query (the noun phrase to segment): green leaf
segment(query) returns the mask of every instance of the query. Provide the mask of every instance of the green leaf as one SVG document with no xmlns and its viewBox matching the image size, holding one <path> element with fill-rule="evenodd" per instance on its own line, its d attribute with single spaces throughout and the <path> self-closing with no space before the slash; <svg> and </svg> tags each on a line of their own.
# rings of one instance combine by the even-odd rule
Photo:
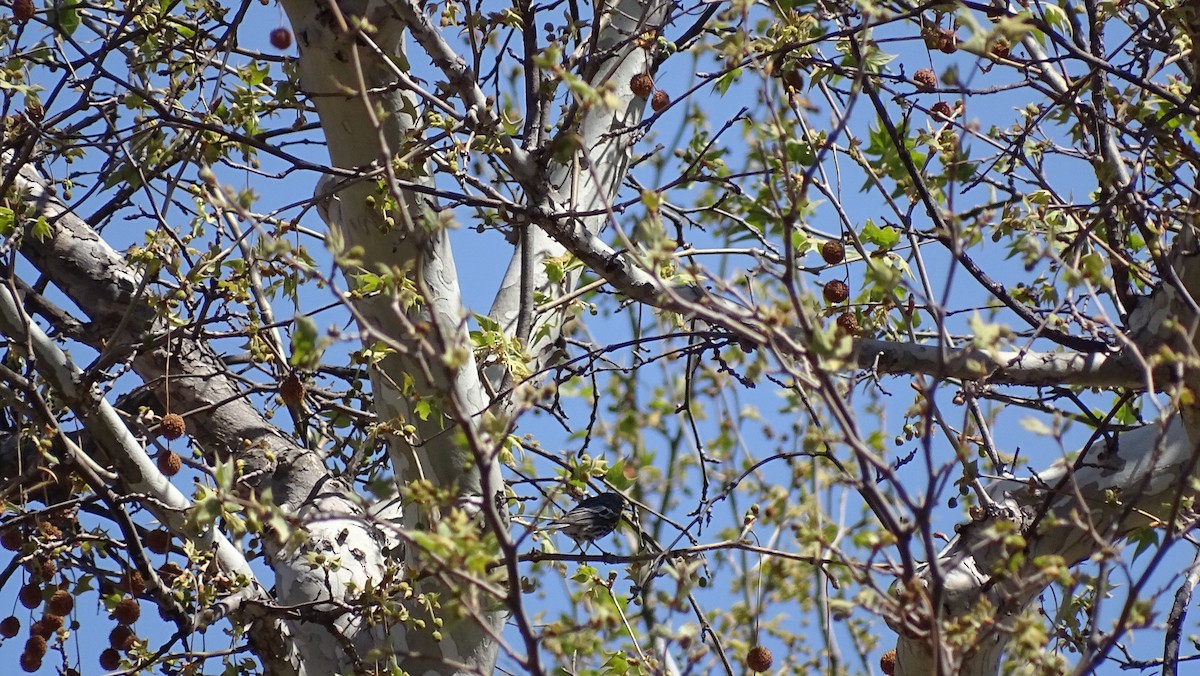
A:
<svg viewBox="0 0 1200 676">
<path fill-rule="evenodd" d="M 78 5 L 73 2 L 63 2 L 58 4 L 50 11 L 50 17 L 51 23 L 56 25 L 61 32 L 69 36 L 73 34 L 80 24 L 80 17 L 77 9 Z"/>
<path fill-rule="evenodd" d="M 739 80 L 742 72 L 742 68 L 734 68 L 717 79 L 714 85 L 714 90 L 720 95 L 725 95 L 731 86 Z"/>
<path fill-rule="evenodd" d="M 35 239 L 40 243 L 44 242 L 52 237 L 53 233 L 52 229 L 45 216 L 39 216 L 32 227 L 31 232 Z"/>
<path fill-rule="evenodd" d="M 1054 432 L 1042 420 L 1032 417 L 1025 417 L 1020 422 L 1021 427 L 1033 434 L 1045 436 L 1051 436 Z"/>
<path fill-rule="evenodd" d="M 415 414 L 423 421 L 428 421 L 432 411 L 432 407 L 428 399 L 424 399 L 416 402 L 413 408 Z"/>
<path fill-rule="evenodd" d="M 866 243 L 874 245 L 880 250 L 889 250 L 898 244 L 900 239 L 899 231 L 889 226 L 881 227 L 876 226 L 872 221 L 868 220 L 864 226 L 860 234 L 860 238 Z"/>
<path fill-rule="evenodd" d="M 315 322 L 303 315 L 298 315 L 294 320 L 294 325 L 292 333 L 292 353 L 290 362 L 293 367 L 308 370 L 315 369 L 320 363 L 324 348 L 318 342 L 318 332 Z"/>
</svg>

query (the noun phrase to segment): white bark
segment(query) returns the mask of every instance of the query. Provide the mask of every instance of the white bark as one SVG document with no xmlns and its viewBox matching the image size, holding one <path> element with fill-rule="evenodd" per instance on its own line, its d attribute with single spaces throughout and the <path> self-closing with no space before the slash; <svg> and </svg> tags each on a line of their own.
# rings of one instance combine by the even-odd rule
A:
<svg viewBox="0 0 1200 676">
<path fill-rule="evenodd" d="M 640 135 L 638 128 L 647 102 L 630 91 L 629 83 L 634 75 L 652 71 L 653 53 L 637 44 L 635 38 L 643 34 L 652 34 L 660 29 L 669 5 L 658 0 L 621 0 L 615 6 L 597 40 L 598 54 L 612 50 L 612 55 L 600 64 L 592 85 L 611 87 L 618 104 L 614 109 L 595 107 L 582 110 L 580 123 L 573 129 L 559 131 L 560 135 L 576 131 L 581 149 L 568 164 L 551 162 L 544 183 L 530 185 L 530 206 L 550 214 L 560 211 L 596 214 L 564 219 L 577 222 L 584 231 L 597 235 L 617 214 L 612 213 L 612 205 L 627 171 L 633 143 Z M 536 293 L 555 298 L 572 291 L 579 276 L 573 273 L 560 284 L 552 284 L 546 275 L 545 262 L 567 251 L 541 227 L 530 227 L 511 260 L 489 313 L 511 334 L 517 331 L 521 309 L 521 279 L 526 274 L 526 283 Z M 527 348 L 528 353 L 536 359 L 545 356 L 543 351 L 558 338 L 559 329 L 542 329 L 561 325 L 564 309 L 531 318 Z M 523 247 L 529 247 L 529 255 L 523 255 Z"/>
<path fill-rule="evenodd" d="M 307 581 L 306 596 L 280 594 L 293 602 L 327 599 L 348 600 L 344 582 L 347 577 L 362 579 L 377 571 L 378 546 L 375 531 L 359 517 L 361 506 L 340 481 L 330 476 L 319 456 L 292 443 L 255 409 L 210 346 L 175 334 L 165 349 L 140 350 L 132 364 L 143 381 L 154 384 L 161 400 L 168 372 L 172 407 L 181 412 L 196 411 L 187 418 L 189 432 L 214 460 L 233 458 L 244 465 L 246 479 L 239 484 L 244 490 L 268 489 L 284 513 L 322 517 L 310 524 L 304 545 L 291 551 L 275 551 L 270 562 L 279 579 Z M 161 335 L 164 328 L 140 296 L 142 278 L 97 233 L 67 209 L 45 189 L 41 178 L 27 165 L 17 177 L 17 186 L 35 212 L 47 217 L 53 230 L 45 241 L 26 241 L 21 252 L 92 318 L 95 348 L 119 350 L 141 344 L 146 335 Z M 263 619 L 250 630 L 254 647 L 269 674 L 324 674 L 354 659 L 344 650 L 329 650 L 339 644 L 321 624 L 298 622 L 282 627 L 268 612 L 251 615 Z M 341 564 L 343 570 L 326 585 L 323 571 L 313 569 L 304 554 L 321 553 Z M 125 492 L 160 490 L 156 483 L 124 487 Z M 116 458 L 128 453 L 128 440 L 115 439 Z M 89 422 L 88 430 L 104 439 L 107 427 Z M 122 474 L 122 480 L 137 480 L 140 470 Z"/>
<path fill-rule="evenodd" d="M 627 83 L 634 73 L 648 70 L 649 54 L 631 39 L 649 28 L 648 15 L 662 16 L 666 5 L 627 0 L 615 7 L 599 38 L 600 48 L 614 50 L 599 66 L 593 85 L 612 87 L 622 104 L 615 110 L 596 108 L 585 112 L 573 130 L 583 141 L 581 158 L 569 167 L 540 168 L 523 149 L 494 129 L 486 101 L 470 73 L 415 4 L 401 0 L 390 3 L 342 3 L 341 12 L 367 17 L 378 30 L 358 42 L 346 34 L 347 21 L 331 14 L 325 3 L 284 2 L 301 48 L 302 85 L 318 106 L 334 166 L 348 170 L 386 163 L 402 151 L 403 140 L 414 136 L 416 91 L 404 70 L 379 56 L 403 55 L 403 28 L 410 28 L 416 41 L 443 72 L 467 111 L 464 117 L 509 147 L 505 162 L 539 209 L 599 209 L 610 204 L 625 174 L 632 137 L 628 131 L 605 138 L 605 134 L 637 124 L 646 101 L 633 98 Z M 397 350 L 377 364 L 372 379 L 379 418 L 397 427 L 413 425 L 416 434 L 392 436 L 388 445 L 399 485 L 419 478 L 458 492 L 460 505 L 472 511 L 485 508 L 504 486 L 479 417 L 490 404 L 473 358 L 457 276 L 446 232 L 430 221 L 437 205 L 407 184 L 391 180 L 392 193 L 402 204 L 400 211 L 386 214 L 376 207 L 380 196 L 373 182 L 325 180 L 317 194 L 335 193 L 323 204 L 322 215 L 350 246 L 362 247 L 362 271 L 398 271 L 413 281 L 422 300 L 418 308 L 401 308 L 389 295 L 357 301 L 354 308 L 369 343 L 380 339 Z M 486 670 L 494 661 L 504 614 L 495 610 L 502 598 L 482 599 L 465 610 L 483 623 L 457 622 L 443 630 L 441 642 L 433 642 L 419 631 L 396 637 L 396 650 L 411 649 L 433 660 L 401 664 L 437 668 L 437 658 Z M 511 335 L 516 331 L 523 274 L 537 289 L 550 293 L 543 265 L 545 258 L 560 252 L 539 229 L 531 228 L 527 240 L 532 256 L 515 255 L 492 311 Z M 402 522 L 406 528 L 427 528 L 442 515 L 408 506 Z M 453 591 L 430 580 L 424 590 L 439 592 L 448 603 Z M 435 413 L 426 420 L 416 414 L 415 405 L 432 402 Z M 405 563 L 417 564 L 421 554 L 409 546 Z M 557 330 L 542 332 L 539 347 L 556 338 Z M 588 229 L 598 231 L 606 218 L 588 218 Z M 442 356 L 460 354 L 457 364 L 447 366 Z M 540 318 L 537 327 L 558 321 L 552 316 Z M 411 391 L 397 391 L 397 383 L 412 383 Z M 477 595 L 459 594 L 459 604 Z M 466 443 L 454 431 L 465 432 Z"/>
<path fill-rule="evenodd" d="M 466 318 L 446 231 L 428 220 L 437 207 L 423 195 L 405 192 L 393 181 L 389 193 L 405 204 L 390 214 L 374 205 L 386 198 L 373 181 L 323 182 L 318 191 L 337 190 L 323 206 L 322 214 L 350 247 L 362 247 L 361 268 L 345 270 L 351 278 L 360 271 L 390 272 L 412 280 L 421 299 L 417 308 L 402 308 L 389 292 L 354 303 L 366 344 L 382 340 L 397 350 L 374 366 L 371 377 L 378 418 L 397 428 L 413 425 L 416 433 L 389 437 L 389 450 L 399 484 L 422 478 L 460 495 L 459 505 L 475 512 L 503 487 L 498 466 L 455 433 L 459 428 L 478 441 L 478 416 L 488 405 L 471 356 Z M 285 2 L 285 6 L 299 42 L 302 86 L 318 107 L 333 166 L 351 170 L 373 164 L 383 166 L 405 151 L 400 144 L 413 131 L 412 102 L 396 83 L 406 83 L 404 72 L 383 56 L 402 55 L 404 26 L 388 3 L 341 3 L 342 18 L 330 13 L 330 6 L 320 2 Z M 438 595 L 446 606 L 458 604 L 468 620 L 447 622 L 438 641 L 432 637 L 433 624 L 422 630 L 398 626 L 387 640 L 371 631 L 369 640 L 396 653 L 403 669 L 418 671 L 490 670 L 494 662 L 504 616 L 496 610 L 501 599 L 477 598 L 474 594 L 457 593 L 440 578 L 426 578 L 417 589 Z M 409 504 L 404 510 L 403 527 L 426 529 L 442 515 Z M 280 577 L 280 588 L 286 597 L 302 598 L 321 589 L 321 581 L 313 578 L 299 590 L 296 578 Z M 367 41 L 347 34 L 347 16 L 366 16 L 376 28 Z M 383 556 L 372 547 L 365 576 L 349 575 L 343 582 L 377 579 Z M 406 566 L 423 561 L 416 547 L 402 547 Z M 434 413 L 424 420 L 414 410 L 419 403 L 431 403 Z M 441 358 L 451 354 L 461 355 L 462 363 L 448 367 Z M 320 648 L 321 656 L 337 656 L 336 644 Z M 362 628 L 346 626 L 347 636 Z M 409 392 L 396 389 L 411 381 Z M 414 604 L 415 616 L 427 616 Z"/>
<path fill-rule="evenodd" d="M 1036 575 L 1031 564 L 1003 579 L 991 573 L 1011 555 L 988 531 L 999 520 L 1009 520 L 1029 543 L 1022 553 L 1028 563 L 1043 555 L 1059 555 L 1068 566 L 1081 562 L 1134 529 L 1156 522 L 1170 523 L 1181 495 L 1191 494 L 1189 481 L 1199 476 L 1194 445 L 1178 415 L 1163 421 L 1120 435 L 1112 445 L 1102 439 L 1077 460 L 1061 460 L 1031 477 L 994 482 L 986 490 L 997 505 L 986 516 L 961 528 L 958 538 L 935 561 L 942 584 L 937 606 L 939 621 L 969 613 L 984 597 L 996 611 L 992 630 L 983 632 L 969 653 L 938 652 L 931 647 L 941 643 L 929 631 L 928 608 L 919 603 L 905 617 L 905 625 L 893 624 L 899 635 L 897 675 L 908 676 L 948 673 L 963 676 L 997 674 L 1014 619 L 1050 580 Z"/>
</svg>

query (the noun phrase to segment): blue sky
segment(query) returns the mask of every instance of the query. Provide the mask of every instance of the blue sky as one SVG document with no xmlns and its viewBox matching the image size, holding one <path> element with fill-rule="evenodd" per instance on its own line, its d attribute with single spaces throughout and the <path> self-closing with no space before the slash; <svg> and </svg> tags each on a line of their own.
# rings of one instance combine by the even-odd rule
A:
<svg viewBox="0 0 1200 676">
<path fill-rule="evenodd" d="M 473 311 L 486 311 L 508 258 L 497 254 L 502 238 L 496 233 L 475 234 L 465 213 L 453 238 L 465 302 Z M 1015 407 L 992 407 L 998 413 L 994 430 L 1003 451 L 1020 450 L 1032 466 L 1041 467 L 1087 440 L 1088 430 L 1081 425 L 1070 427 L 1061 444 L 1029 433 L 1019 422 L 1030 414 Z M 297 172 L 282 180 L 263 179 L 251 173 L 217 168 L 219 182 L 238 188 L 250 185 L 260 196 L 255 210 L 265 213 L 307 198 L 318 177 L 312 172 Z M 910 73 L 929 64 L 942 73 L 948 64 L 958 63 L 966 81 L 981 88 L 1013 73 L 1003 70 L 981 75 L 969 54 L 926 56 L 924 49 L 912 43 L 900 46 L 901 58 L 891 66 Z M 711 118 L 709 129 L 716 130 L 743 105 L 756 101 L 764 82 L 752 73 L 725 96 L 716 95 L 710 86 L 701 87 L 687 105 L 701 105 Z M 949 289 L 955 307 L 979 307 L 993 303 L 960 269 L 953 273 L 943 254 L 927 246 L 934 289 Z M 867 389 L 852 395 L 868 425 L 867 406 L 879 406 L 891 435 L 911 402 L 906 379 L 887 379 L 881 384 L 890 394 L 874 397 Z M 1028 103 L 1020 91 L 1002 91 L 968 98 L 965 118 L 982 124 L 1011 123 L 1013 110 Z M 729 407 L 756 407 L 772 428 L 787 429 L 798 412 L 787 406 L 769 386 L 728 395 Z M 852 222 L 861 223 L 883 212 L 877 198 L 857 192 L 863 180 L 852 168 L 845 166 L 843 204 Z M 266 43 L 267 31 L 284 20 L 278 8 L 253 5 L 240 37 L 244 46 L 276 54 Z M 675 93 L 690 89 L 700 71 L 715 70 L 715 63 L 696 64 L 684 55 L 669 60 L 658 76 L 659 85 Z M 984 245 L 977 254 L 999 280 L 1010 285 L 1031 276 L 1017 260 L 1005 261 L 1006 250 L 1000 245 Z M 543 415 L 526 418 L 520 432 L 534 434 L 544 447 L 572 450 L 580 443 Z M 613 317 L 603 315 L 588 322 L 590 333 L 601 344 L 628 339 L 630 309 Z M 671 140 L 683 127 L 684 106 L 677 106 L 657 122 L 637 150 L 644 151 Z M 105 625 L 85 621 L 76 645 L 86 674 L 97 668 L 94 656 L 105 642 L 105 634 L 85 628 Z M 755 448 L 772 448 L 762 424 L 749 417 L 742 421 L 743 447 L 729 461 L 736 462 L 751 457 Z M 1164 578 L 1147 586 L 1169 604 L 1174 575 L 1191 557 L 1179 546 L 1160 567 Z M 714 612 L 736 600 L 722 584 L 737 562 L 724 563 L 715 585 L 700 593 L 704 603 Z M 1081 199 L 1093 188 L 1091 174 L 1064 163 L 1062 191 Z M 1152 656 L 1162 647 L 1157 630 L 1134 633 L 1129 642 L 1141 655 Z M 104 233 L 118 249 L 143 239 L 143 228 L 117 226 Z M 309 291 L 302 295 L 299 310 L 303 314 L 328 304 L 327 291 Z M 944 508 L 935 512 L 934 528 L 950 534 L 961 512 Z M 809 221 L 825 232 L 836 231 L 837 217 L 827 204 Z M 928 470 L 917 461 L 901 469 L 901 477 L 919 487 L 925 483 Z M 865 137 L 865 122 L 874 115 L 865 101 L 859 101 L 850 126 Z M 539 602 L 551 614 L 566 609 L 550 584 Z M 321 146 L 293 148 L 296 153 L 319 164 L 327 161 Z M 646 434 L 647 443 L 661 443 L 685 421 L 668 418 L 663 435 Z M 23 636 L 0 645 L 0 660 L 17 658 Z M 578 402 L 567 409 L 575 426 L 587 424 L 588 411 Z M 736 155 L 743 144 L 735 127 L 720 140 Z M 317 326 L 341 325 L 345 318 L 332 311 L 317 315 Z M 989 198 L 978 190 L 955 199 L 958 206 Z M 282 302 L 274 308 L 277 319 L 288 319 L 298 310 Z M 216 628 L 202 642 L 208 648 L 221 648 L 224 644 Z M 951 319 L 952 331 L 965 333 L 969 312 Z M 810 288 L 842 274 L 838 269 L 807 280 Z M 933 442 L 941 463 L 949 457 L 949 448 L 940 437 Z M 8 584 L 0 594 L 0 605 L 13 602 L 16 585 Z M 950 411 L 953 388 L 941 387 L 939 403 Z M 799 619 L 799 609 L 771 608 L 771 614 L 786 613 L 789 622 Z M 301 224 L 321 231 L 320 221 L 310 210 Z M 95 605 L 85 598 L 76 609 L 82 621 Z M 652 187 L 656 178 L 645 166 L 636 175 Z M 321 256 L 321 266 L 327 269 L 329 262 L 316 242 L 308 242 L 309 249 Z M 700 424 L 701 438 L 713 435 L 713 418 Z M 641 395 L 648 400 L 658 379 L 647 378 Z M 264 157 L 265 171 L 282 171 L 286 166 Z M 331 350 L 335 355 L 357 347 L 350 339 Z M 898 458 L 917 447 L 915 440 L 895 449 Z M 913 114 L 914 125 L 932 125 L 922 112 Z M 623 449 L 592 448 L 615 459 Z M 1106 394 L 1089 403 L 1102 408 L 1110 401 Z M 668 181 L 679 162 L 670 163 L 663 175 Z M 629 364 L 630 353 L 616 353 L 616 361 Z M 856 496 L 847 494 L 852 515 L 858 505 Z M 929 105 L 938 95 L 920 95 L 921 104 Z M 813 115 L 814 122 L 830 117 L 828 109 Z M 886 629 L 876 621 L 885 644 L 891 642 Z M 300 213 L 297 208 L 276 215 L 287 219 Z M 156 641 L 166 637 L 156 628 L 149 633 Z M 671 515 L 682 520 L 690 505 Z M 854 281 L 860 269 L 851 266 L 848 277 Z M 805 263 L 817 265 L 818 256 L 811 253 Z M 1096 673 L 1118 673 L 1115 664 Z M 732 524 L 716 522 L 707 533 Z M 176 482 L 184 487 L 190 479 L 185 473 Z M 42 673 L 52 673 L 49 658 Z M 85 364 L 93 355 L 79 354 Z M 415 68 L 425 67 L 414 57 Z M 232 65 L 245 57 L 233 56 Z M 152 619 L 153 608 L 143 610 Z M 241 349 L 231 342 L 229 351 Z"/>
</svg>

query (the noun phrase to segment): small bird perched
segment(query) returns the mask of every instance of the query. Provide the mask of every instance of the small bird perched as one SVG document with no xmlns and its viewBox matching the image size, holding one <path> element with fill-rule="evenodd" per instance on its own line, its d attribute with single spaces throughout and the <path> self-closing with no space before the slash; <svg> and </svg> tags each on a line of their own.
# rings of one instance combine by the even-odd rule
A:
<svg viewBox="0 0 1200 676">
<path fill-rule="evenodd" d="M 626 505 L 626 499 L 616 492 L 607 492 L 586 499 L 560 517 L 549 520 L 548 530 L 558 530 L 570 537 L 580 546 L 592 542 L 613 532 L 618 525 Z"/>
</svg>

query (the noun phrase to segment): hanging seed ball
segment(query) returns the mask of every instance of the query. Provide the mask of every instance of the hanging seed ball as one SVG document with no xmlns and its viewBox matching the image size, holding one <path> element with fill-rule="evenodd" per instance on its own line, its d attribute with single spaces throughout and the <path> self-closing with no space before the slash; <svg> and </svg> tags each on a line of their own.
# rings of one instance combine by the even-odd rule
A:
<svg viewBox="0 0 1200 676">
<path fill-rule="evenodd" d="M 859 328 L 858 320 L 854 313 L 850 312 L 843 312 L 837 318 L 836 323 L 839 329 L 846 334 L 851 335 L 857 335 Z"/>
<path fill-rule="evenodd" d="M 12 7 L 13 18 L 19 23 L 24 23 L 33 17 L 35 10 L 32 0 L 14 0 Z"/>
<path fill-rule="evenodd" d="M 936 76 L 932 70 L 928 68 L 921 68 L 914 74 L 913 79 L 917 84 L 919 89 L 926 90 L 931 90 L 937 86 L 937 80 Z"/>
<path fill-rule="evenodd" d="M 841 303 L 848 299 L 849 295 L 849 287 L 845 282 L 838 280 L 834 280 L 825 285 L 823 289 L 823 295 L 826 300 L 831 303 Z"/>
<path fill-rule="evenodd" d="M 306 392 L 304 383 L 300 379 L 295 373 L 291 373 L 281 384 L 279 388 L 279 394 L 284 403 L 291 407 L 301 406 Z"/>
<path fill-rule="evenodd" d="M 955 116 L 950 104 L 944 101 L 939 101 L 932 106 L 930 110 L 931 113 L 934 117 L 949 120 Z"/>
<path fill-rule="evenodd" d="M 184 419 L 178 413 L 168 413 L 160 420 L 160 434 L 169 440 L 177 439 L 186 433 L 186 425 Z"/>
<path fill-rule="evenodd" d="M 179 565 L 173 562 L 169 562 L 161 566 L 157 571 L 165 583 L 169 585 L 173 583 L 183 572 Z"/>
<path fill-rule="evenodd" d="M 180 456 L 173 451 L 161 451 L 156 457 L 156 461 L 159 471 L 167 477 L 175 476 L 180 470 L 182 466 L 182 461 Z"/>
<path fill-rule="evenodd" d="M 829 240 L 823 244 L 821 251 L 821 256 L 826 263 L 833 265 L 841 263 L 845 258 L 845 246 L 840 240 Z"/>
<path fill-rule="evenodd" d="M 51 559 L 44 559 L 39 562 L 38 575 L 40 580 L 47 582 L 51 581 L 57 570 L 57 567 L 55 561 Z"/>
<path fill-rule="evenodd" d="M 18 594 L 21 604 L 28 609 L 33 609 L 38 607 L 42 601 L 41 589 L 39 585 L 31 582 L 21 587 Z"/>
<path fill-rule="evenodd" d="M 47 649 L 47 642 L 44 637 L 35 635 L 30 637 L 27 641 L 25 647 L 25 653 L 36 656 L 39 659 L 45 656 Z"/>
<path fill-rule="evenodd" d="M 19 619 L 13 615 L 0 620 L 0 636 L 7 638 L 15 637 L 19 633 L 21 624 Z"/>
<path fill-rule="evenodd" d="M 283 27 L 278 27 L 271 31 L 269 37 L 271 45 L 277 49 L 282 50 L 288 49 L 292 43 L 292 35 L 288 29 Z"/>
<path fill-rule="evenodd" d="M 135 623 L 140 617 L 141 610 L 140 605 L 135 599 L 127 597 L 118 602 L 113 611 L 113 617 L 122 624 L 127 625 Z"/>
<path fill-rule="evenodd" d="M 65 617 L 73 610 L 74 602 L 72 595 L 68 592 L 60 589 L 53 593 L 47 605 L 47 610 L 52 614 Z"/>
<path fill-rule="evenodd" d="M 141 574 L 136 571 L 129 571 L 123 576 L 120 588 L 127 593 L 137 596 L 143 593 L 146 589 L 145 582 Z"/>
<path fill-rule="evenodd" d="M 670 102 L 670 97 L 664 90 L 656 90 L 653 94 L 651 101 L 651 107 L 656 112 L 661 112 L 669 106 Z"/>
<path fill-rule="evenodd" d="M 63 626 L 64 622 L 64 618 L 60 616 L 48 613 L 30 627 L 30 633 L 45 637 L 48 641 L 54 635 L 57 630 Z"/>
<path fill-rule="evenodd" d="M 33 673 L 38 671 L 42 665 L 42 658 L 29 653 L 23 653 L 19 660 L 21 668 L 28 673 Z"/>
<path fill-rule="evenodd" d="M 654 81 L 652 76 L 646 73 L 640 73 L 635 75 L 631 78 L 630 85 L 631 91 L 637 96 L 644 98 L 649 97 L 654 91 Z"/>
<path fill-rule="evenodd" d="M 111 671 L 116 669 L 120 666 L 121 658 L 117 650 L 109 648 L 101 652 L 99 659 L 100 666 L 107 671 Z"/>
<path fill-rule="evenodd" d="M 171 548 L 171 534 L 166 529 L 158 529 L 147 533 L 144 539 L 144 545 L 152 552 L 159 554 L 165 554 L 169 552 Z"/>
<path fill-rule="evenodd" d="M 125 625 L 119 625 L 110 632 L 109 638 L 110 646 L 114 649 L 123 651 L 127 651 L 133 648 L 136 642 L 136 635 L 132 629 Z"/>
<path fill-rule="evenodd" d="M 895 672 L 896 656 L 896 649 L 892 649 L 884 652 L 880 659 L 880 663 L 881 671 L 888 676 L 892 676 Z"/>
<path fill-rule="evenodd" d="M 749 669 L 756 672 L 764 672 L 769 670 L 773 663 L 773 657 L 770 651 L 766 648 L 762 646 L 755 646 L 748 652 L 746 660 L 746 664 Z"/>
<path fill-rule="evenodd" d="M 14 526 L 6 528 L 0 532 L 0 546 L 9 551 L 19 551 L 24 543 L 24 536 L 19 528 Z"/>
</svg>

